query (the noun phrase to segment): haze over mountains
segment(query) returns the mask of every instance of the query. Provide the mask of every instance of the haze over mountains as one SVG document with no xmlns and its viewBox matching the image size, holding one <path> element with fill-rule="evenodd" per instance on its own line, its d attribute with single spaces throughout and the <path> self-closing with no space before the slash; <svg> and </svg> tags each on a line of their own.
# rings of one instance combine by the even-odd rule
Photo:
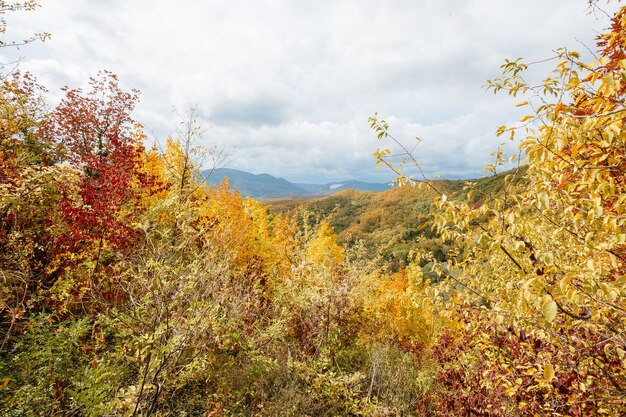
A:
<svg viewBox="0 0 626 417">
<path fill-rule="evenodd" d="M 242 195 L 262 200 L 269 200 L 293 198 L 311 198 L 329 195 L 345 190 L 352 189 L 362 191 L 384 191 L 391 188 L 390 184 L 380 183 L 372 183 L 355 180 L 338 181 L 324 184 L 306 183 L 293 183 L 283 178 L 278 178 L 268 174 L 253 174 L 248 172 L 227 168 L 221 168 L 213 170 L 206 170 L 201 172 L 203 180 L 210 185 L 216 185 L 221 183 L 228 177 L 232 188 L 236 189 Z"/>
</svg>

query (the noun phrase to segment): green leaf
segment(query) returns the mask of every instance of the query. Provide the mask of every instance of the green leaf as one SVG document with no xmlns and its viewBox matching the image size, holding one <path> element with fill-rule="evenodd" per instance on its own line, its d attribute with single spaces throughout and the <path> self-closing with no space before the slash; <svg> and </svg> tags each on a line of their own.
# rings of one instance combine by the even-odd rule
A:
<svg viewBox="0 0 626 417">
<path fill-rule="evenodd" d="M 555 301 L 550 301 L 546 303 L 545 303 L 542 310 L 543 310 L 543 314 L 545 318 L 548 322 L 552 322 L 556 316 L 557 314 L 557 305 Z"/>
</svg>

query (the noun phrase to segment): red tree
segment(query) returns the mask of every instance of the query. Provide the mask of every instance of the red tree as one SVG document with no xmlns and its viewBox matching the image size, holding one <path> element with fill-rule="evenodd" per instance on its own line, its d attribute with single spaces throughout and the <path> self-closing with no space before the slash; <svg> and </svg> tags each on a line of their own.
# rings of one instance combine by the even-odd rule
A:
<svg viewBox="0 0 626 417">
<path fill-rule="evenodd" d="M 136 237 L 136 233 L 131 226 L 130 217 L 139 210 L 136 187 L 145 185 L 147 178 L 140 173 L 139 155 L 144 151 L 139 138 L 133 131 L 136 124 L 130 115 L 138 99 L 138 91 L 124 92 L 119 87 L 117 76 L 109 72 L 101 72 L 98 77 L 90 79 L 91 90 L 86 94 L 80 89 L 65 89 L 66 96 L 55 110 L 45 129 L 46 134 L 65 150 L 63 161 L 82 171 L 77 189 L 67 185 L 63 187 L 60 205 L 60 220 L 66 227 L 65 233 L 57 238 L 59 252 L 77 252 L 94 242 L 98 242 L 97 260 L 104 241 L 117 249 L 125 248 Z"/>
</svg>

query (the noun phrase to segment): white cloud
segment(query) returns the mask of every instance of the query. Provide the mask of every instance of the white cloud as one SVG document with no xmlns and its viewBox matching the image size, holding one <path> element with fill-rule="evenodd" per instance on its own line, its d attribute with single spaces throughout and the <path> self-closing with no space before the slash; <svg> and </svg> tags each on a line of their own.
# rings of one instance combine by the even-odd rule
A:
<svg viewBox="0 0 626 417">
<path fill-rule="evenodd" d="M 8 16 L 9 36 L 18 39 L 38 30 L 52 32 L 52 41 L 18 50 L 3 49 L 3 62 L 24 55 L 23 68 L 33 71 L 51 90 L 53 101 L 58 98 L 58 89 L 64 85 L 83 86 L 99 69 L 108 69 L 118 74 L 124 87 L 141 89 L 143 96 L 135 114 L 149 131 L 162 138 L 175 130 L 179 114 L 196 103 L 207 125 L 206 142 L 226 143 L 239 149 L 232 166 L 258 173 L 265 172 L 299 181 L 327 181 L 353 178 L 387 181 L 392 174 L 375 169 L 371 155 L 378 145 L 372 132 L 368 131 L 367 117 L 377 110 L 388 117 L 399 137 L 409 140 L 418 135 L 426 140 L 417 148 L 427 173 L 439 172 L 444 177 L 481 176 L 483 166 L 499 143 L 494 134 L 496 126 L 514 121 L 519 114 L 510 99 L 485 93 L 481 88 L 486 79 L 498 76 L 498 67 L 505 57 L 544 58 L 558 45 L 583 50 L 577 39 L 592 47 L 596 31 L 608 25 L 601 15 L 587 15 L 586 1 L 441 0 L 395 1 L 352 0 L 305 2 L 296 1 L 188 0 L 174 3 L 162 0 L 106 1 L 46 0 L 37 12 Z"/>
</svg>

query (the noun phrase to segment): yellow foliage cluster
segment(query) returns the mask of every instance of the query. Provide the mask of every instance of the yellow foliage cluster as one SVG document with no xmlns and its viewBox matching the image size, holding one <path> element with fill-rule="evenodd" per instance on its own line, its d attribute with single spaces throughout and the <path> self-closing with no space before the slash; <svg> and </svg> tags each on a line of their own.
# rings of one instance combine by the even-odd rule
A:
<svg viewBox="0 0 626 417">
<path fill-rule="evenodd" d="M 503 65 L 503 78 L 489 82 L 487 88 L 495 92 L 504 91 L 513 96 L 523 95 L 525 100 L 519 106 L 532 106 L 533 112 L 521 118 L 518 125 L 498 128 L 498 135 L 508 133 L 511 139 L 523 134 L 519 149 L 525 158 L 519 168 L 506 177 L 504 189 L 477 204 L 450 200 L 441 192 L 435 222 L 443 238 L 459 247 L 463 256 L 440 266 L 439 274 L 446 279 L 423 296 L 430 299 L 441 317 L 464 323 L 466 351 L 480 362 L 467 362 L 481 375 L 474 383 L 480 385 L 480 392 L 495 399 L 468 396 L 463 399 L 477 410 L 490 406 L 496 415 L 544 413 L 575 415 L 620 415 L 625 412 L 626 364 L 626 208 L 626 133 L 623 129 L 626 62 L 626 7 L 614 16 L 611 30 L 600 38 L 600 57 L 591 63 L 582 62 L 577 52 L 557 50 L 559 62 L 551 75 L 538 84 L 527 84 L 524 75 L 527 65 L 520 60 L 508 61 Z M 370 122 L 382 139 L 396 141 L 385 122 L 373 117 Z M 524 189 L 513 192 L 517 179 L 524 174 Z M 504 161 L 501 151 L 493 170 Z M 441 408 L 447 406 L 445 395 L 439 398 Z M 438 191 L 436 185 L 425 181 L 433 190 Z M 469 374 L 463 374 L 468 382 L 472 379 Z M 377 155 L 385 163 L 385 155 Z M 507 387 L 503 393 L 498 386 Z"/>
</svg>

